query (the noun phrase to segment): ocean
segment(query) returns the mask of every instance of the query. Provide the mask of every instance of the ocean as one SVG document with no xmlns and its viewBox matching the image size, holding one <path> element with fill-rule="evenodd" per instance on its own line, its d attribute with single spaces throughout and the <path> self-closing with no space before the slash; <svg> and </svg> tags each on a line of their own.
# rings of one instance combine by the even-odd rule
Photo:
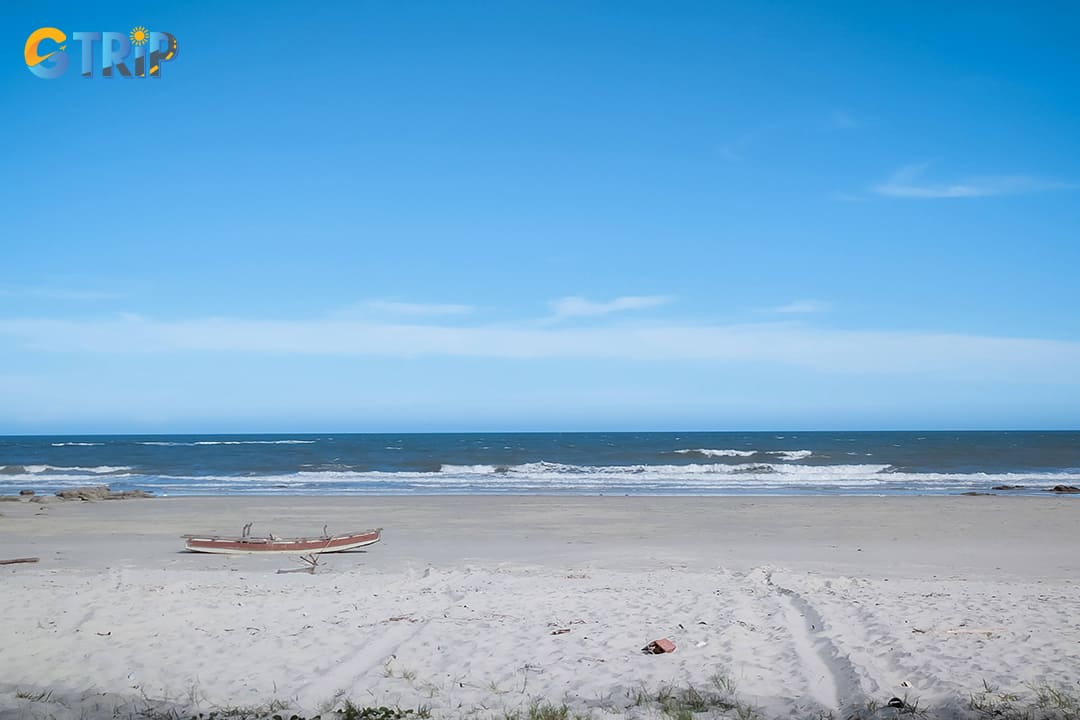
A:
<svg viewBox="0 0 1080 720">
<path fill-rule="evenodd" d="M 651 432 L 641 433 L 309 434 L 271 435 L 22 436 L 0 437 L 0 495 L 28 488 L 42 493 L 85 484 L 107 484 L 115 490 L 146 489 L 163 496 L 202 495 L 405 495 L 457 494 L 632 495 L 936 495 L 989 491 L 1000 485 L 1021 485 L 1020 494 L 1040 494 L 1057 484 L 1080 484 L 1080 432 Z"/>
</svg>

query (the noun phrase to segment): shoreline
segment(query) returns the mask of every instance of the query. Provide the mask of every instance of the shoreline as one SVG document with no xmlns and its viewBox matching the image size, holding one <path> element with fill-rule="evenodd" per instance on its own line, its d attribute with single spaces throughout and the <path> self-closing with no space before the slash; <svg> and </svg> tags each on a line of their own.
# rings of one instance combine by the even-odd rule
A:
<svg viewBox="0 0 1080 720">
<path fill-rule="evenodd" d="M 763 717 L 849 711 L 860 704 L 907 696 L 938 707 L 990 685 L 1022 691 L 1025 683 L 1073 684 L 1080 623 L 1080 559 L 1072 549 L 1080 506 L 1057 497 L 724 498 L 431 496 L 427 497 L 211 497 L 0 505 L 0 556 L 39 556 L 40 564 L 0 567 L 0 647 L 0 718 L 59 710 L 15 694 L 54 691 L 67 698 L 71 717 L 106 718 L 102 697 L 171 699 L 185 707 L 248 706 L 279 698 L 310 714 L 341 692 L 360 704 L 431 708 L 433 717 L 500 717 L 538 698 L 603 718 L 611 707 L 630 718 L 657 717 L 657 710 L 633 706 L 633 693 L 666 684 L 709 688 L 713 675 L 727 677 Z M 384 527 L 383 541 L 362 551 L 326 555 L 316 574 L 276 572 L 302 567 L 296 558 L 185 553 L 180 535 L 189 532 L 237 533 L 245 522 L 279 535 Z M 665 636 L 678 646 L 671 655 L 641 655 L 645 643 Z"/>
</svg>

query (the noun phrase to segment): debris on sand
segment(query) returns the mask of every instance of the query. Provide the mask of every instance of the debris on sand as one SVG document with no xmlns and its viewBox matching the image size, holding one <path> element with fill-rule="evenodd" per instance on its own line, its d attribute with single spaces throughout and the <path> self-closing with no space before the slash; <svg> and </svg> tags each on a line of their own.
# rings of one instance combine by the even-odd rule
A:
<svg viewBox="0 0 1080 720">
<path fill-rule="evenodd" d="M 651 642 L 642 649 L 642 652 L 649 654 L 661 654 L 674 652 L 676 648 L 675 644 L 669 639 L 663 638 Z"/>
</svg>

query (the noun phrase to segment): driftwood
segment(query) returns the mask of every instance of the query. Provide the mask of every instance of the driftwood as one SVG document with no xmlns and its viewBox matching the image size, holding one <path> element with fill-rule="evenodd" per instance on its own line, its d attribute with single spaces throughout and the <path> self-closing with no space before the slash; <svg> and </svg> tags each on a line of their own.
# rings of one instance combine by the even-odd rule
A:
<svg viewBox="0 0 1080 720">
<path fill-rule="evenodd" d="M 301 556 L 298 559 L 307 564 L 308 567 L 289 569 L 281 569 L 277 570 L 277 574 L 284 574 L 302 572 L 306 572 L 310 574 L 314 574 L 317 567 L 322 564 L 319 559 L 318 554 L 313 553 Z"/>
<path fill-rule="evenodd" d="M 37 557 L 28 557 L 24 558 L 17 558 L 5 560 L 0 560 L 0 565 L 6 565 L 24 563 L 37 563 L 40 559 Z"/>
</svg>

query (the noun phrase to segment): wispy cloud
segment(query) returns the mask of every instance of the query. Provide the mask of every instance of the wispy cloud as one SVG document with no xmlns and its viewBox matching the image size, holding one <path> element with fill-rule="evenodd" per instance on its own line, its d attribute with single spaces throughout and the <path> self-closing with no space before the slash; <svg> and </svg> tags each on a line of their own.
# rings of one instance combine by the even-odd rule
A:
<svg viewBox="0 0 1080 720">
<path fill-rule="evenodd" d="M 232 352 L 326 356 L 393 357 L 437 356 L 514 359 L 560 358 L 622 360 L 708 361 L 796 366 L 830 373 L 849 372 L 881 374 L 910 373 L 925 377 L 946 377 L 959 379 L 1032 377 L 1046 383 L 1080 384 L 1080 342 L 938 333 L 830 330 L 787 323 L 759 323 L 739 325 L 621 325 L 596 327 L 460 326 L 365 322 L 325 319 L 298 321 L 263 321 L 221 318 L 164 321 L 128 316 L 114 319 L 87 321 L 36 319 L 0 319 L 0 337 L 6 347 L 42 352 L 123 354 L 128 355 L 183 352 L 218 353 Z"/>
<path fill-rule="evenodd" d="M 831 304 L 824 301 L 809 299 L 795 301 L 769 309 L 770 312 L 785 314 L 798 314 L 819 313 L 827 311 L 831 308 Z"/>
<path fill-rule="evenodd" d="M 441 317 L 460 316 L 472 314 L 475 310 L 475 306 L 464 304 L 422 303 L 404 302 L 380 299 L 375 299 L 356 303 L 340 311 L 338 315 L 350 316 L 363 315 L 407 317 L 415 318 L 424 317 Z"/>
<path fill-rule="evenodd" d="M 553 314 L 552 320 L 560 320 L 578 317 L 607 315 L 612 313 L 650 308 L 668 303 L 673 299 L 669 296 L 621 296 L 607 302 L 595 302 L 576 296 L 570 296 L 555 300 L 550 303 Z"/>
<path fill-rule="evenodd" d="M 1076 186 L 1066 183 L 1024 175 L 978 176 L 950 182 L 932 182 L 923 180 L 923 176 L 930 163 L 920 163 L 903 166 L 883 183 L 873 187 L 872 192 L 886 197 L 931 199 L 952 198 L 972 198 L 1020 194 L 1059 189 L 1068 189 Z"/>
</svg>

